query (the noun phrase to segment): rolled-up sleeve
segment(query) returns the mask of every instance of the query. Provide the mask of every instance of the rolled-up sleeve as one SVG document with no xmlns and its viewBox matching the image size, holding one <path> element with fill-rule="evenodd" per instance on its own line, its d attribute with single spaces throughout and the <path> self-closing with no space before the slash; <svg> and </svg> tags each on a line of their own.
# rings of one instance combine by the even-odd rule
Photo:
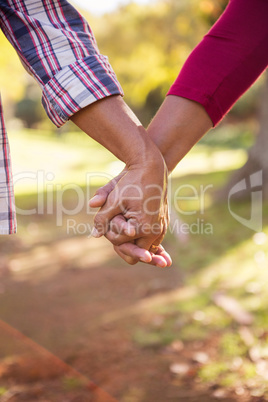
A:
<svg viewBox="0 0 268 402">
<path fill-rule="evenodd" d="M 203 105 L 215 126 L 230 109 L 239 98 L 254 82 L 267 67 L 268 63 L 268 0 L 230 0 L 226 10 L 200 43 L 193 51 L 188 58 L 174 83 L 167 94 L 179 96 L 198 102 Z"/>
<path fill-rule="evenodd" d="M 93 34 L 87 22 L 76 9 L 65 0 L 10 0 L 4 1 L 0 0 L 0 22 L 2 30 L 17 52 L 25 68 L 37 80 L 42 90 L 42 103 L 48 116 L 56 126 L 60 127 L 75 113 L 86 106 L 96 101 L 111 95 L 123 95 L 123 91 L 109 62 L 107 57 L 100 53 Z"/>
</svg>

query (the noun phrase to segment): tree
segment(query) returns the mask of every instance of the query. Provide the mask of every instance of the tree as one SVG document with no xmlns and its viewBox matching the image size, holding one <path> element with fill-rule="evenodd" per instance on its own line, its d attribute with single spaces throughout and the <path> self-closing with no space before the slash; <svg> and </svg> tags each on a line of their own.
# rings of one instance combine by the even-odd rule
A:
<svg viewBox="0 0 268 402">
<path fill-rule="evenodd" d="M 33 128 L 35 124 L 39 123 L 43 117 L 43 112 L 42 108 L 39 97 L 40 98 L 39 88 L 33 81 L 26 86 L 24 95 L 15 105 L 15 117 L 23 121 L 25 127 L 29 128 Z"/>
</svg>

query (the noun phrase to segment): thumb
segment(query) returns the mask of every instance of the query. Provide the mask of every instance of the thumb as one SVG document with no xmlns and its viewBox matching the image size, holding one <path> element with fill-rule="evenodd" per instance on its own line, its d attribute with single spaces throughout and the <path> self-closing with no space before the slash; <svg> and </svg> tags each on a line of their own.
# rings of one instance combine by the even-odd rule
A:
<svg viewBox="0 0 268 402">
<path fill-rule="evenodd" d="M 110 193 L 113 189 L 115 185 L 115 184 L 112 180 L 104 186 L 98 189 L 95 194 L 89 201 L 89 206 L 92 208 L 101 208 L 105 203 Z"/>
<path fill-rule="evenodd" d="M 95 194 L 89 201 L 89 206 L 92 208 L 101 208 L 105 203 L 106 202 L 109 195 L 111 193 L 115 186 L 121 178 L 125 173 L 125 171 L 124 171 L 110 181 L 105 185 L 101 187 L 97 190 Z"/>
<path fill-rule="evenodd" d="M 98 191 L 98 193 L 93 196 L 90 200 L 89 203 L 89 207 L 92 208 L 101 208 L 105 203 L 107 199 L 108 195 L 109 194 L 103 191 Z"/>
</svg>

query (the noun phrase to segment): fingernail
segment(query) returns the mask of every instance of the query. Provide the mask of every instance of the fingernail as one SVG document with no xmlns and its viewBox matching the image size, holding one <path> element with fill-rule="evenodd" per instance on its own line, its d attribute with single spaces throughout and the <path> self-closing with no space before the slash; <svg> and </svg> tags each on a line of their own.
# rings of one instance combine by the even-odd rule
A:
<svg viewBox="0 0 268 402">
<path fill-rule="evenodd" d="M 89 201 L 89 204 L 94 203 L 96 203 L 100 201 L 101 197 L 98 195 L 93 196 Z"/>
<path fill-rule="evenodd" d="M 149 263 L 153 260 L 152 259 L 151 255 L 146 254 L 142 257 L 140 257 L 140 261 L 147 263 Z"/>
<path fill-rule="evenodd" d="M 167 253 L 167 257 L 170 261 L 172 264 L 172 259 L 170 255 Z"/>
<path fill-rule="evenodd" d="M 91 236 L 95 238 L 97 238 L 101 237 L 101 235 L 95 227 L 94 227 L 91 233 Z"/>
<path fill-rule="evenodd" d="M 140 261 L 146 263 L 150 262 L 150 261 L 147 257 L 147 260 L 144 256 L 144 258 L 140 258 Z"/>
<path fill-rule="evenodd" d="M 156 266 L 160 268 L 165 268 L 167 265 L 163 263 L 161 264 L 157 264 Z"/>
</svg>

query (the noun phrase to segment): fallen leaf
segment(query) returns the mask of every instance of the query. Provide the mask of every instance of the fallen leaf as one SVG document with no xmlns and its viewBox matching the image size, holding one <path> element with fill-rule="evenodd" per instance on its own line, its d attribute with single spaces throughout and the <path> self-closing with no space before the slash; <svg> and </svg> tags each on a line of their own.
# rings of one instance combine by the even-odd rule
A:
<svg viewBox="0 0 268 402">
<path fill-rule="evenodd" d="M 176 352 L 178 352 L 184 349 L 184 345 L 182 341 L 178 340 L 174 341 L 173 341 L 170 346 L 170 348 Z"/>
<path fill-rule="evenodd" d="M 208 362 L 209 358 L 208 354 L 204 352 L 200 351 L 201 352 L 195 352 L 192 357 L 192 360 L 195 362 L 202 364 L 204 364 Z"/>
<path fill-rule="evenodd" d="M 218 389 L 213 392 L 213 396 L 218 399 L 222 399 L 226 397 L 227 396 L 227 392 L 223 389 L 220 388 Z"/>
<path fill-rule="evenodd" d="M 241 338 L 244 342 L 246 346 L 250 347 L 255 344 L 255 340 L 254 336 L 251 331 L 248 327 L 243 326 L 239 328 L 239 334 Z"/>
<path fill-rule="evenodd" d="M 253 320 L 253 316 L 248 312 L 239 304 L 237 300 L 229 296 L 227 296 L 221 293 L 217 293 L 213 295 L 213 300 L 217 306 L 221 307 L 224 311 L 228 314 L 238 323 L 242 325 L 248 325 L 252 324 Z"/>
<path fill-rule="evenodd" d="M 171 373 L 179 376 L 183 377 L 187 375 L 190 369 L 190 368 L 189 364 L 183 363 L 175 363 L 171 365 L 170 368 Z"/>
</svg>

